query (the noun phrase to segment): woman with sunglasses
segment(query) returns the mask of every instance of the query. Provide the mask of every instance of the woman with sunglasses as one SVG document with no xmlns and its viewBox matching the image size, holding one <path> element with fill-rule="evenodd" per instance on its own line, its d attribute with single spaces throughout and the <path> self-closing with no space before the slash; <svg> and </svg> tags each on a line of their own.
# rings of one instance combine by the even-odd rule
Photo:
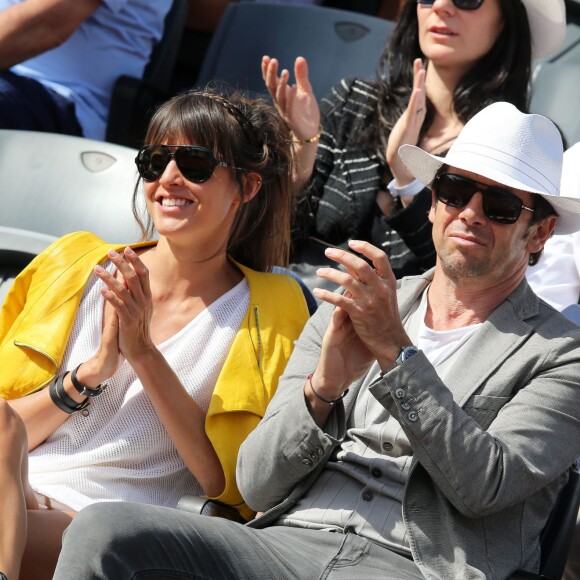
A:
<svg viewBox="0 0 580 580">
<path fill-rule="evenodd" d="M 285 69 L 278 74 L 278 61 L 267 56 L 262 59 L 263 78 L 281 114 L 291 128 L 295 144 L 297 204 L 293 228 L 293 262 L 324 264 L 323 250 L 326 245 L 341 245 L 354 238 L 369 241 L 387 252 L 393 270 L 398 277 L 420 273 L 434 265 L 435 255 L 427 214 L 431 203 L 431 192 L 408 173 L 398 154 L 400 144 L 414 144 L 429 152 L 444 155 L 464 125 L 476 112 L 495 101 L 508 101 L 524 112 L 528 107 L 531 60 L 554 52 L 563 41 L 565 30 L 564 0 L 408 0 L 402 8 L 396 27 L 382 56 L 380 76 L 377 80 L 350 79 L 341 81 L 318 106 L 309 81 L 306 59 L 298 57 L 295 64 L 296 85 L 289 86 L 289 72 Z M 303 265 L 296 270 L 305 273 L 310 269 Z"/>
<path fill-rule="evenodd" d="M 308 314 L 300 286 L 289 276 L 268 273 L 275 264 L 286 264 L 289 250 L 290 182 L 292 155 L 289 131 L 269 103 L 232 94 L 226 98 L 214 92 L 192 92 L 172 98 L 155 113 L 135 162 L 142 181 L 135 189 L 133 204 L 146 241 L 156 231 L 158 239 L 125 246 L 108 244 L 85 231 L 63 237 L 42 253 L 16 279 L 0 315 L 0 396 L 0 425 L 3 435 L 0 445 L 0 512 L 4 518 L 0 538 L 0 569 L 12 580 L 20 576 L 28 578 L 52 578 L 63 530 L 77 511 L 91 503 L 104 500 L 133 501 L 174 507 L 185 494 L 205 495 L 236 508 L 244 519 L 253 516 L 236 487 L 235 470 L 238 447 L 262 417 Z"/>
</svg>

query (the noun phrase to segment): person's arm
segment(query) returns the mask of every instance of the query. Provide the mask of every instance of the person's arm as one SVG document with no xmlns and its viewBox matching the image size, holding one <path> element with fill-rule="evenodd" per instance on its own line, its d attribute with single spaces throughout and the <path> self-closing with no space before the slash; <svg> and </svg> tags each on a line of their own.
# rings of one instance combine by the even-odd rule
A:
<svg viewBox="0 0 580 580">
<path fill-rule="evenodd" d="M 240 490 L 247 504 L 257 511 L 265 511 L 282 501 L 297 484 L 329 459 L 331 453 L 344 437 L 346 428 L 344 402 L 357 395 L 355 390 L 375 359 L 384 370 L 398 357 L 402 347 L 412 344 L 404 331 L 399 315 L 396 298 L 396 283 L 384 252 L 374 248 L 374 269 L 365 261 L 343 250 L 329 249 L 326 254 L 352 272 L 358 267 L 356 276 L 331 268 L 320 268 L 318 275 L 345 287 L 344 295 L 316 289 L 314 294 L 325 301 L 310 320 L 298 341 L 273 399 L 264 418 L 242 446 L 238 459 L 237 479 Z M 365 251 L 369 244 L 351 241 L 354 251 Z M 379 301 L 371 300 L 376 293 L 382 295 Z M 345 395 L 347 389 L 353 389 L 352 393 Z"/>
<path fill-rule="evenodd" d="M 210 32 L 214 32 L 228 5 L 238 0 L 188 0 L 188 10 L 186 24 L 186 28 L 197 31 Z"/>
<path fill-rule="evenodd" d="M 328 459 L 334 448 L 344 436 L 346 423 L 342 401 L 333 407 L 324 427 L 319 427 L 312 416 L 305 397 L 305 388 L 308 374 L 316 368 L 320 353 L 320 347 L 333 309 L 323 303 L 309 320 L 298 340 L 272 399 L 263 418 L 242 444 L 238 457 L 236 476 L 238 487 L 245 501 L 254 511 L 263 512 L 281 502 L 297 484 Z"/>
<path fill-rule="evenodd" d="M 559 310 L 562 310 L 568 306 L 580 302 L 580 234 L 576 233 L 552 236 L 547 242 L 542 255 L 538 264 L 527 268 L 526 276 L 532 288 L 540 297 Z M 578 171 L 578 166 L 580 162 L 580 143 L 576 143 L 564 152 L 560 190 L 561 195 L 580 198 L 580 177 Z"/>
<path fill-rule="evenodd" d="M 580 452 L 580 394 L 577 387 L 577 378 L 580 372 L 580 330 L 567 330 L 565 336 L 546 339 L 536 335 L 525 342 L 526 356 L 518 356 L 517 351 L 502 363 L 501 369 L 487 379 L 484 394 L 473 396 L 463 408 L 456 403 L 452 394 L 421 351 L 370 387 L 370 391 L 400 423 L 412 446 L 414 457 L 429 474 L 435 484 L 460 513 L 468 517 L 480 517 L 503 510 L 524 500 L 552 482 L 574 463 Z M 476 420 L 487 422 L 490 426 L 485 429 Z M 499 315 L 492 324 L 502 324 L 499 320 Z M 494 328 L 488 338 L 493 341 Z"/>
<path fill-rule="evenodd" d="M 380 221 L 383 228 L 384 236 L 383 240 L 378 234 L 375 243 L 378 245 L 390 239 L 393 229 L 398 234 L 412 254 L 406 261 L 405 271 L 404 275 L 422 273 L 435 265 L 436 254 L 432 236 L 432 225 L 428 218 L 429 211 L 432 203 L 432 194 L 430 189 L 425 187 L 418 193 L 406 207 L 399 207 L 399 211 L 394 211 L 390 217 L 383 217 Z"/>
<path fill-rule="evenodd" d="M 0 69 L 5 70 L 16 64 L 43 53 L 58 46 L 67 40 L 85 19 L 89 17 L 102 3 L 102 0 L 25 0 L 0 11 Z"/>
<path fill-rule="evenodd" d="M 28 447 L 29 451 L 35 448 L 44 441 L 61 425 L 71 416 L 58 407 L 53 401 L 50 394 L 50 387 L 46 387 L 32 394 L 8 401 L 12 408 L 19 414 L 25 425 L 28 437 Z M 100 345 L 98 350 L 93 357 L 79 365 L 76 372 L 78 382 L 88 388 L 97 388 L 115 373 L 121 361 L 118 343 L 118 319 L 112 308 L 106 307 L 104 315 L 104 326 Z M 64 390 L 72 402 L 79 405 L 87 401 L 87 396 L 79 393 L 73 385 L 71 371 L 64 375 L 62 385 Z"/>
<path fill-rule="evenodd" d="M 396 187 L 403 187 L 416 180 L 406 167 L 398 153 L 399 147 L 404 144 L 417 145 L 420 133 L 426 114 L 426 97 L 425 82 L 426 70 L 421 59 L 415 59 L 414 64 L 413 90 L 411 94 L 407 108 L 395 124 L 389 136 L 385 157 L 395 181 Z M 403 206 L 409 205 L 412 198 L 402 198 Z"/>
<path fill-rule="evenodd" d="M 109 257 L 118 269 L 121 279 L 111 276 L 106 270 L 97 267 L 95 271 L 107 286 L 102 292 L 106 302 L 114 308 L 118 318 L 119 350 L 134 370 L 166 431 L 183 461 L 203 488 L 205 494 L 214 497 L 222 494 L 225 484 L 225 477 L 218 457 L 205 431 L 205 413 L 187 392 L 174 372 L 152 341 L 149 330 L 152 312 L 152 304 L 148 270 L 131 248 L 126 248 L 123 253 L 110 252 Z"/>
<path fill-rule="evenodd" d="M 261 59 L 262 75 L 266 86 L 280 115 L 292 132 L 294 148 L 295 166 L 295 172 L 293 177 L 295 190 L 299 192 L 309 180 L 314 166 L 320 133 L 320 113 L 315 95 L 309 80 L 307 60 L 302 57 L 298 57 L 295 62 L 294 69 L 296 84 L 289 85 L 290 72 L 284 68 L 278 76 L 278 61 L 266 55 Z"/>
</svg>

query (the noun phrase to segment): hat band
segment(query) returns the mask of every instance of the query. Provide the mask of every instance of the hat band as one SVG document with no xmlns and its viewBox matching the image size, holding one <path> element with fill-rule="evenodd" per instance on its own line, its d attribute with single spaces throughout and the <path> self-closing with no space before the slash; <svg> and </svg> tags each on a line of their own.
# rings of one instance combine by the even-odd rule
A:
<svg viewBox="0 0 580 580">
<path fill-rule="evenodd" d="M 456 143 L 444 160 L 445 164 L 478 174 L 508 186 L 518 189 L 555 196 L 559 195 L 559 183 L 555 183 L 535 166 L 531 159 L 526 159 L 486 145 L 471 143 Z"/>
</svg>

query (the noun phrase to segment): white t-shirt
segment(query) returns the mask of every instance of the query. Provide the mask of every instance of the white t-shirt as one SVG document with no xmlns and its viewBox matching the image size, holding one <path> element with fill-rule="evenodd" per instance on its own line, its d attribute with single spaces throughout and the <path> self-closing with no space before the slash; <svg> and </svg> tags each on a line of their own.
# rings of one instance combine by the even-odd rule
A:
<svg viewBox="0 0 580 580">
<path fill-rule="evenodd" d="M 82 23 L 69 39 L 60 46 L 10 68 L 13 73 L 35 79 L 74 102 L 77 116 L 85 137 L 100 140 L 104 140 L 112 88 L 117 77 L 124 75 L 140 78 L 149 59 L 152 49 L 163 34 L 164 19 L 172 4 L 172 0 L 102 0 L 102 5 Z M 0 0 L 0 10 L 21 2 L 26 0 Z"/>
<path fill-rule="evenodd" d="M 88 416 L 75 412 L 43 443 L 29 453 L 29 479 L 33 489 L 77 510 L 97 501 L 130 501 L 175 507 L 179 499 L 186 494 L 201 495 L 202 489 L 176 451 L 132 367 L 125 361 L 111 378 L 105 391 L 90 402 Z M 201 312 L 175 335 L 157 346 L 187 391 L 203 410 L 207 411 L 214 387 L 232 343 L 247 311 L 249 303 L 249 288 L 245 279 Z M 104 300 L 100 293 L 103 283 L 94 274 L 85 290 L 59 373 L 72 369 L 95 353 L 100 343 Z M 104 265 L 110 272 L 114 272 L 114 266 L 110 263 Z"/>
</svg>

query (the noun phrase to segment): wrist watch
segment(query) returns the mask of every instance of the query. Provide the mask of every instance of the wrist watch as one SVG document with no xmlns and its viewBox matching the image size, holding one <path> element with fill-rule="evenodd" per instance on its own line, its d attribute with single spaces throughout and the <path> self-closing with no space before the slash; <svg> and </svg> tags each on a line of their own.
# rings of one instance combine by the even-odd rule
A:
<svg viewBox="0 0 580 580">
<path fill-rule="evenodd" d="M 399 356 L 395 362 L 395 367 L 400 365 L 407 360 L 420 351 L 416 346 L 407 346 L 403 347 Z"/>
<path fill-rule="evenodd" d="M 418 352 L 420 350 L 415 346 L 406 346 L 401 348 L 401 352 L 395 361 L 386 369 L 380 374 L 381 378 L 389 372 L 395 368 L 399 366 Z"/>
</svg>

